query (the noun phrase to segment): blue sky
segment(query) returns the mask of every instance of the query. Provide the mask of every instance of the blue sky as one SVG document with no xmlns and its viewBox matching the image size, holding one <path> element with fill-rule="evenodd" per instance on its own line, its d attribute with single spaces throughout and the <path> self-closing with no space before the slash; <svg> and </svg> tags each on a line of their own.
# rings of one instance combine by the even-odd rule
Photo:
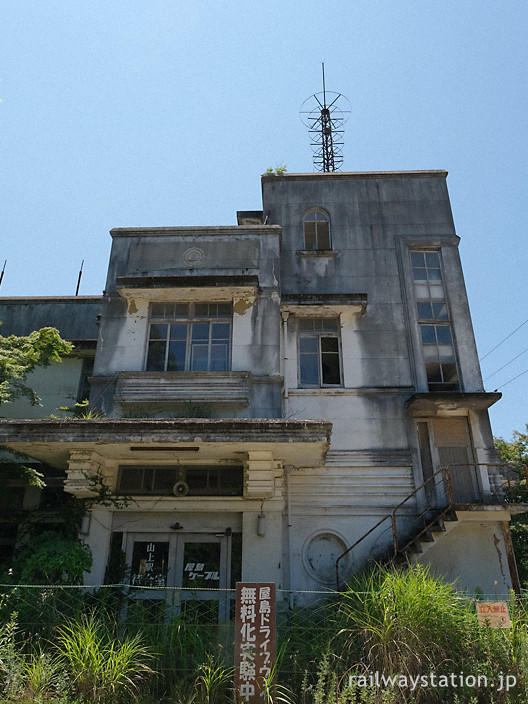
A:
<svg viewBox="0 0 528 704">
<path fill-rule="evenodd" d="M 528 175 L 527 64 L 528 2 L 521 0 L 499 3 L 488 0 L 349 0 L 341 2 L 265 2 L 150 0 L 4 0 L 0 8 L 0 228 L 0 265 L 8 259 L 0 296 L 74 294 L 81 260 L 85 260 L 80 294 L 99 294 L 104 286 L 112 226 L 234 224 L 236 210 L 260 208 L 260 173 L 283 162 L 291 173 L 313 170 L 308 135 L 297 114 L 304 99 L 320 89 L 322 60 L 326 66 L 327 89 L 343 92 L 351 102 L 352 112 L 346 127 L 343 171 L 446 168 L 479 351 L 482 357 L 528 318 L 525 287 L 526 258 L 525 229 Z M 507 384 L 528 368 L 528 323 L 481 362 L 485 378 L 519 354 L 519 358 L 486 381 L 488 390 L 503 389 L 503 400 L 490 410 L 495 434 L 507 437 L 528 422 L 528 373 Z"/>
</svg>

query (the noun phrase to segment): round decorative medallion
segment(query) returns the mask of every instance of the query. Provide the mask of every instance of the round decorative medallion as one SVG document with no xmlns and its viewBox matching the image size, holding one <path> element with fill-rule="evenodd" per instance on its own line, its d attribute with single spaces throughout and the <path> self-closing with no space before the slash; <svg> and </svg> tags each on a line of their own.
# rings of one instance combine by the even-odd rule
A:
<svg viewBox="0 0 528 704">
<path fill-rule="evenodd" d="M 189 247 L 183 254 L 182 258 L 184 263 L 191 267 L 196 265 L 202 262 L 205 258 L 205 252 L 201 248 L 197 247 Z"/>
<path fill-rule="evenodd" d="M 316 580 L 325 584 L 329 584 L 335 581 L 336 569 L 336 562 L 339 556 L 343 554 L 346 549 L 346 545 L 343 539 L 337 534 L 330 532 L 322 532 L 317 534 L 307 541 L 304 547 L 303 554 L 303 561 L 307 570 Z M 347 557 L 344 561 L 348 563 Z"/>
</svg>

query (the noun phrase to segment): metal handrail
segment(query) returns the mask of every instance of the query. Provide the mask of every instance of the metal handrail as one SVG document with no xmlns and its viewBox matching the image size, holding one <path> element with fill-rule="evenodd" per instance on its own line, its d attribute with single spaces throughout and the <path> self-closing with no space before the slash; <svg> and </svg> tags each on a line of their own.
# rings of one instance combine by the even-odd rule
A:
<svg viewBox="0 0 528 704">
<path fill-rule="evenodd" d="M 418 487 L 401 502 L 396 507 L 393 512 L 385 515 L 366 533 L 339 556 L 336 561 L 336 586 L 339 591 L 340 585 L 339 562 L 360 543 L 365 539 L 383 523 L 389 518 L 391 521 L 393 534 L 394 556 L 399 552 L 398 544 L 396 518 L 395 514 L 405 503 L 413 497 L 440 473 L 445 472 L 446 474 L 449 502 L 448 506 L 443 513 L 445 513 L 451 508 L 452 502 L 452 495 L 451 484 L 449 476 L 449 470 L 446 468 L 441 468 Z M 427 511 L 436 507 L 428 507 Z"/>
<path fill-rule="evenodd" d="M 383 516 L 373 527 L 340 555 L 336 561 L 336 584 L 339 591 L 340 585 L 339 563 L 348 554 L 388 519 L 391 519 L 393 536 L 394 558 L 433 526 L 435 522 L 450 512 L 455 504 L 453 496 L 450 469 L 458 467 L 476 467 L 480 466 L 491 467 L 507 467 L 507 463 L 489 463 L 476 462 L 472 463 L 454 463 L 445 467 L 441 467 L 394 508 L 392 512 Z M 427 523 L 424 528 L 402 547 L 398 543 L 397 512 L 410 500 L 441 474 L 443 474 L 446 483 L 447 503 L 443 506 L 438 505 L 426 506 L 418 518 L 426 517 L 427 512 L 437 509 L 441 509 L 440 513 L 436 514 L 433 520 Z M 508 475 L 512 472 L 516 472 L 520 478 L 523 470 L 528 485 L 528 466 L 523 464 L 518 469 L 510 466 L 506 473 L 506 481 L 497 489 L 491 492 L 498 502 L 505 503 L 498 494 L 506 487 L 511 488 L 512 484 Z"/>
<path fill-rule="evenodd" d="M 340 587 L 339 566 L 339 562 L 352 550 L 361 542 L 366 538 L 377 528 L 386 520 L 391 518 L 391 514 L 387 514 L 380 519 L 372 528 L 339 556 L 336 561 L 336 581 L 337 591 Z"/>
<path fill-rule="evenodd" d="M 393 509 L 392 515 L 392 523 L 394 550 L 394 556 L 396 556 L 400 550 L 398 540 L 397 531 L 396 514 L 399 509 L 403 506 L 429 483 L 435 479 L 440 474 L 445 473 L 445 477 L 447 489 L 447 495 L 448 501 L 447 506 L 442 506 L 443 510 L 442 513 L 449 511 L 453 503 L 452 489 L 449 468 L 445 467 L 441 467 L 430 477 L 418 487 Z M 423 531 L 413 538 L 415 539 L 424 533 L 430 526 L 423 528 Z M 440 506 L 429 506 L 424 513 L 428 510 L 432 510 Z"/>
</svg>

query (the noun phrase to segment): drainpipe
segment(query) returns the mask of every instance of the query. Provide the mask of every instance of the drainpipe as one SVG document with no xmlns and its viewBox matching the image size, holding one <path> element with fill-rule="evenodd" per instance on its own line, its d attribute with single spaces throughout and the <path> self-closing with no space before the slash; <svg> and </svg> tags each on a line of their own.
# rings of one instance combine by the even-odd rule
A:
<svg viewBox="0 0 528 704">
<path fill-rule="evenodd" d="M 293 584 L 292 546 L 292 523 L 291 512 L 290 489 L 290 475 L 293 469 L 291 465 L 284 466 L 286 497 L 287 521 L 287 545 L 288 567 L 289 606 L 292 610 L 294 605 Z"/>
<path fill-rule="evenodd" d="M 289 312 L 282 312 L 282 326 L 283 348 L 283 353 L 281 361 L 281 372 L 283 377 L 284 391 L 284 402 L 283 417 L 287 417 L 288 409 L 288 388 L 286 376 L 287 349 L 288 335 L 288 328 L 287 323 L 289 316 Z"/>
</svg>

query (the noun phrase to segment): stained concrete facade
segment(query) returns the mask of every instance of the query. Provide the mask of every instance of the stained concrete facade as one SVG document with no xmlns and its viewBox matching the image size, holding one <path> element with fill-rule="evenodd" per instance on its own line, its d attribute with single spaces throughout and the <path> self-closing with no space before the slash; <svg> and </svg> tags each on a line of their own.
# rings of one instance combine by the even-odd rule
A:
<svg viewBox="0 0 528 704">
<path fill-rule="evenodd" d="M 137 580 L 149 578 L 149 570 L 137 573 L 144 547 L 155 545 L 168 567 L 150 558 L 150 573 L 166 585 L 188 587 L 205 576 L 186 569 L 212 560 L 210 586 L 228 587 L 234 579 L 275 581 L 289 603 L 302 599 L 301 591 L 335 588 L 337 559 L 348 548 L 358 543 L 340 562 L 341 578 L 394 550 L 394 533 L 400 549 L 421 531 L 419 514 L 431 519 L 446 503 L 447 479 L 438 467 L 449 467 L 453 505 L 432 547 L 415 557 L 469 590 L 506 591 L 516 582 L 508 531 L 509 511 L 499 506 L 502 477 L 493 444 L 487 408 L 500 397 L 483 389 L 444 171 L 263 175 L 262 182 L 263 211 L 239 211 L 236 227 L 114 228 L 106 288 L 102 299 L 91 299 L 91 320 L 83 334 L 90 340 L 98 314 L 97 346 L 90 381 L 90 405 L 106 416 L 98 420 L 14 420 L 33 417 L 18 407 L 0 425 L 0 442 L 66 472 L 65 490 L 82 497 L 90 494 L 88 475 L 99 474 L 114 492 L 134 495 L 130 505 L 94 508 L 84 536 L 96 557 L 87 584 L 101 584 L 110 551 L 121 547 Z M 0 318 L 9 309 L 7 332 L 23 333 L 47 323 L 33 316 L 34 300 L 0 299 Z M 70 299 L 50 303 L 49 316 L 66 337 L 82 340 L 80 332 L 67 326 L 82 302 Z"/>
</svg>

